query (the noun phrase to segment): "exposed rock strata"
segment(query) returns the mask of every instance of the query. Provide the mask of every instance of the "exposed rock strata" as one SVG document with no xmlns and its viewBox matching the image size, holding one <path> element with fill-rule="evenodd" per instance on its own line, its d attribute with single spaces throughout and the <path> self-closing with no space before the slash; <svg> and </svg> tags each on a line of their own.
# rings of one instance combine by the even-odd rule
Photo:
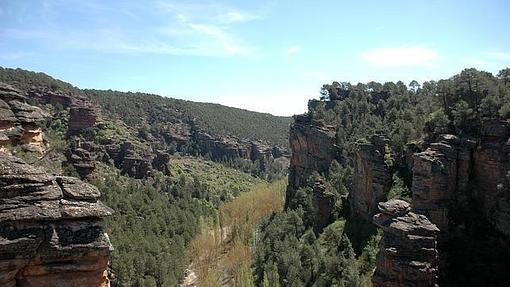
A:
<svg viewBox="0 0 510 287">
<path fill-rule="evenodd" d="M 76 102 L 71 105 L 69 112 L 69 133 L 74 134 L 79 133 L 81 130 L 92 127 L 96 124 L 98 116 L 98 109 L 88 102 L 82 101 L 84 102 Z"/>
<path fill-rule="evenodd" d="M 92 174 L 95 169 L 95 162 L 90 152 L 83 148 L 81 146 L 80 140 L 76 140 L 75 145 L 67 151 L 67 162 L 72 165 L 77 172 L 81 178 L 85 178 Z"/>
<path fill-rule="evenodd" d="M 0 286 L 65 286 L 109 286 L 107 271 L 111 246 L 107 235 L 104 231 L 103 217 L 110 215 L 112 211 L 98 200 L 99 192 L 96 188 L 77 179 L 68 177 L 54 177 L 40 168 L 35 168 L 12 156 L 0 153 Z"/>
<path fill-rule="evenodd" d="M 410 212 L 410 207 L 409 203 L 399 200 L 391 200 L 387 202 L 383 202 L 378 205 L 380 213 L 374 216 L 373 223 L 383 230 L 383 236 L 380 243 L 380 250 L 377 257 L 376 268 L 372 280 L 374 287 L 405 287 L 409 286 L 424 287 L 437 286 L 438 274 L 438 265 L 437 236 L 439 229 L 424 216 Z"/>
<path fill-rule="evenodd" d="M 310 175 L 315 171 L 325 174 L 329 171 L 330 164 L 335 158 L 335 146 L 336 140 L 334 127 L 311 121 L 307 116 L 301 115 L 294 116 L 295 121 L 290 130 L 290 135 L 289 139 L 292 153 L 289 170 L 289 183 L 287 188 L 286 201 L 287 206 L 299 188 L 305 186 Z"/>
<path fill-rule="evenodd" d="M 43 152 L 44 147 L 42 131 L 39 125 L 49 116 L 46 112 L 39 108 L 26 103 L 26 98 L 21 91 L 7 84 L 0 83 L 0 150 L 6 151 L 8 146 L 20 145 L 26 150 Z"/>
<path fill-rule="evenodd" d="M 383 136 L 379 135 L 375 135 L 370 138 L 368 143 L 357 143 L 355 151 L 354 171 L 353 182 L 353 189 L 351 193 L 351 209 L 354 214 L 363 218 L 369 221 L 377 211 L 377 204 L 382 201 L 386 200 L 387 194 L 391 187 L 392 181 L 392 167 L 385 161 L 386 147 L 387 139 Z"/>
</svg>

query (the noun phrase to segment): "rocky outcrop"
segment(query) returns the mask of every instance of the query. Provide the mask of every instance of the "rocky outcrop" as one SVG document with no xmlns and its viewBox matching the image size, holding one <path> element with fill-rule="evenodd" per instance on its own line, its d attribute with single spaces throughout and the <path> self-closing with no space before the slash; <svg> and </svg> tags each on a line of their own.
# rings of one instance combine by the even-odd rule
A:
<svg viewBox="0 0 510 287">
<path fill-rule="evenodd" d="M 452 135 L 441 135 L 437 143 L 432 143 L 426 151 L 415 154 L 413 172 L 413 206 L 417 212 L 425 215 L 440 228 L 443 234 L 448 234 L 450 230 L 450 214 L 452 206 L 463 206 L 471 202 L 476 208 L 482 212 L 482 217 L 490 223 L 502 234 L 510 235 L 510 212 L 509 205 L 510 191 L 507 176 L 510 169 L 510 163 L 508 154 L 510 147 L 508 140 L 510 136 L 509 123 L 494 119 L 487 119 L 482 122 L 481 137 L 478 139 L 464 138 L 460 139 Z"/>
<path fill-rule="evenodd" d="M 98 109 L 88 102 L 84 101 L 77 101 L 70 106 L 69 115 L 69 120 L 68 124 L 69 128 L 69 134 L 78 134 L 81 130 L 86 129 L 92 127 L 96 124 L 98 116 Z"/>
<path fill-rule="evenodd" d="M 374 287 L 405 287 L 409 286 L 424 287 L 437 286 L 438 274 L 438 263 L 437 236 L 439 229 L 424 216 L 411 212 L 409 203 L 399 200 L 391 200 L 377 204 L 380 213 L 373 217 L 373 223 L 383 230 L 383 236 L 380 242 L 380 248 L 376 262 L 376 269 L 373 276 L 372 281 Z"/>
<path fill-rule="evenodd" d="M 330 164 L 335 158 L 335 127 L 324 125 L 322 123 L 312 121 L 307 115 L 298 115 L 294 117 L 294 123 L 290 129 L 290 136 L 289 140 L 292 153 L 289 170 L 289 182 L 286 194 L 286 207 L 293 198 L 297 190 L 307 184 L 308 179 L 314 171 L 325 174 L 329 171 Z"/>
<path fill-rule="evenodd" d="M 95 169 L 95 162 L 90 152 L 85 149 L 81 147 L 80 139 L 77 139 L 74 146 L 68 149 L 66 156 L 67 156 L 67 163 L 73 166 L 81 178 L 86 178 L 92 174 Z"/>
<path fill-rule="evenodd" d="M 158 151 L 152 162 L 152 166 L 156 169 L 162 172 L 164 173 L 162 174 L 169 175 L 170 173 L 170 154 L 162 151 Z"/>
<path fill-rule="evenodd" d="M 368 143 L 357 143 L 355 150 L 354 172 L 353 179 L 353 188 L 351 194 L 351 211 L 357 216 L 365 218 L 368 222 L 377 211 L 377 204 L 382 201 L 386 200 L 387 194 L 391 187 L 392 181 L 392 168 L 389 162 L 385 159 L 386 151 L 386 144 L 388 140 L 383 135 L 375 135 L 370 138 Z"/>
<path fill-rule="evenodd" d="M 442 232 L 447 232 L 449 228 L 449 209 L 456 197 L 457 183 L 457 147 L 459 142 L 458 138 L 452 135 L 443 135 L 440 142 L 431 144 L 429 148 L 423 152 L 415 154 L 413 161 L 414 162 L 413 171 L 412 198 L 413 206 L 417 213 L 426 215 Z"/>
<path fill-rule="evenodd" d="M 83 100 L 83 98 L 77 97 L 61 91 L 54 91 L 49 89 L 43 88 L 31 88 L 27 93 L 29 97 L 36 99 L 42 103 L 46 104 L 50 104 L 55 106 L 60 105 L 65 108 L 69 107 L 78 99 Z"/>
<path fill-rule="evenodd" d="M 210 155 L 211 158 L 215 160 L 234 159 L 242 158 L 243 159 L 250 159 L 250 149 L 248 143 L 242 142 L 238 138 L 216 137 L 202 131 L 198 131 L 193 134 L 201 153 Z"/>
<path fill-rule="evenodd" d="M 104 231 L 103 217 L 110 215 L 112 211 L 98 200 L 100 193 L 96 188 L 75 178 L 52 176 L 40 168 L 33 167 L 15 157 L 0 153 L 0 286 L 95 286 L 109 286 L 108 273 L 107 271 L 111 246 L 107 235 Z"/>
<path fill-rule="evenodd" d="M 0 150 L 6 150 L 9 145 L 13 146 L 20 145 L 26 150 L 42 152 L 44 148 L 42 131 L 39 125 L 49 116 L 46 112 L 39 108 L 26 103 L 26 98 L 21 91 L 7 84 L 0 83 Z"/>
<path fill-rule="evenodd" d="M 314 222 L 313 226 L 314 230 L 318 235 L 331 221 L 332 215 L 332 211 L 334 207 L 335 203 L 334 197 L 326 192 L 326 187 L 323 182 L 314 182 L 312 190 L 313 194 L 314 212 Z"/>
<path fill-rule="evenodd" d="M 146 178 L 152 175 L 153 172 L 151 164 L 152 160 L 150 156 L 145 156 L 134 153 L 128 153 L 124 158 L 122 165 L 122 172 L 132 177 L 139 179 Z"/>
</svg>

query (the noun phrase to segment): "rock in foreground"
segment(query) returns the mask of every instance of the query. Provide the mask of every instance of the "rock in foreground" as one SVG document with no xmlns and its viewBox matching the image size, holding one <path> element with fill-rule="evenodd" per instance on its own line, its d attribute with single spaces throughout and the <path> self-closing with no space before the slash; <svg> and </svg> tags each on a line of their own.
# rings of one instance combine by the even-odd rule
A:
<svg viewBox="0 0 510 287">
<path fill-rule="evenodd" d="M 102 218 L 111 214 L 112 210 L 99 201 L 100 192 L 93 186 L 71 177 L 58 177 L 48 174 L 42 169 L 34 167 L 15 157 L 0 153 L 0 286 L 86 286 L 109 286 L 108 271 L 109 256 L 112 248 L 107 235 L 104 230 L 104 223 Z"/>
</svg>

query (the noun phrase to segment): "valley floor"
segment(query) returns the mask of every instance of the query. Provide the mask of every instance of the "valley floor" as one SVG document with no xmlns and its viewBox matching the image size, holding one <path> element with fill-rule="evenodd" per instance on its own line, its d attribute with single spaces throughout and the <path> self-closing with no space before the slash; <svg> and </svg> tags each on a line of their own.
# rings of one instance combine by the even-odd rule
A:
<svg viewBox="0 0 510 287">
<path fill-rule="evenodd" d="M 256 228 L 260 221 L 271 214 L 282 210 L 284 201 L 285 181 L 281 180 L 273 183 L 264 183 L 254 186 L 251 191 L 243 194 L 231 201 L 221 206 L 215 218 L 208 218 L 202 226 L 201 231 L 190 243 L 187 249 L 187 253 L 190 263 L 181 286 L 185 287 L 200 286 L 253 286 L 253 281 L 251 269 L 253 252 L 252 246 L 256 236 Z"/>
</svg>

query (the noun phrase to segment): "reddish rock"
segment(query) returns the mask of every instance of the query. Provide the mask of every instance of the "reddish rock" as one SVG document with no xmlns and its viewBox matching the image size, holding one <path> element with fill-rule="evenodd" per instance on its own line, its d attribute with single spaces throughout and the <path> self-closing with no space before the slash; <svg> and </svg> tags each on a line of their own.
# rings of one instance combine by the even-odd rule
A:
<svg viewBox="0 0 510 287">
<path fill-rule="evenodd" d="M 385 160 L 386 146 L 387 139 L 379 135 L 373 135 L 368 143 L 357 143 L 355 151 L 354 171 L 353 178 L 353 187 L 351 193 L 351 210 L 354 215 L 364 218 L 369 221 L 377 211 L 377 204 L 382 201 L 386 200 L 387 194 L 391 187 L 392 181 L 392 167 L 388 165 Z"/>
<path fill-rule="evenodd" d="M 49 117 L 48 113 L 39 108 L 26 103 L 26 97 L 18 90 L 6 84 L 0 83 L 0 149 L 6 151 L 8 146 L 21 145 L 25 150 L 42 152 L 44 149 L 43 135 L 40 127 L 41 123 Z"/>
<path fill-rule="evenodd" d="M 3 192 L 0 196 L 0 286 L 64 286 L 95 286 L 109 286 L 108 273 L 107 271 L 111 247 L 108 237 L 104 231 L 103 217 L 110 215 L 112 211 L 98 200 L 99 192 L 96 188 L 77 179 L 65 177 L 56 177 L 46 173 L 43 169 L 32 167 L 19 159 L 0 153 L 0 188 Z"/>
<path fill-rule="evenodd" d="M 68 149 L 66 156 L 67 156 L 67 163 L 73 166 L 81 178 L 87 178 L 92 174 L 95 169 L 95 162 L 90 152 L 83 148 L 82 148 L 79 140 L 77 140 L 75 144 L 72 148 Z"/>
<path fill-rule="evenodd" d="M 70 134 L 75 134 L 80 132 L 81 130 L 92 127 L 96 124 L 98 115 L 98 111 L 96 107 L 92 106 L 89 102 L 78 102 L 73 104 L 70 108 L 69 113 L 69 130 Z"/>
<path fill-rule="evenodd" d="M 312 122 L 310 118 L 304 115 L 298 115 L 294 117 L 294 122 L 290 129 L 290 135 L 289 140 L 292 153 L 290 162 L 289 173 L 289 178 L 286 197 L 286 206 L 293 199 L 297 190 L 307 184 L 308 179 L 314 171 L 325 174 L 329 171 L 330 164 L 335 158 L 335 128 L 332 126 L 327 126 L 316 122 Z"/>
<path fill-rule="evenodd" d="M 390 200 L 390 201 L 379 204 L 380 213 L 373 217 L 373 223 L 383 230 L 383 236 L 380 242 L 380 248 L 376 262 L 376 269 L 372 278 L 373 287 L 406 287 L 410 286 L 421 287 L 437 286 L 438 274 L 438 263 L 437 236 L 439 229 L 424 216 L 409 211 L 410 209 L 409 203 L 399 200 Z"/>
</svg>

